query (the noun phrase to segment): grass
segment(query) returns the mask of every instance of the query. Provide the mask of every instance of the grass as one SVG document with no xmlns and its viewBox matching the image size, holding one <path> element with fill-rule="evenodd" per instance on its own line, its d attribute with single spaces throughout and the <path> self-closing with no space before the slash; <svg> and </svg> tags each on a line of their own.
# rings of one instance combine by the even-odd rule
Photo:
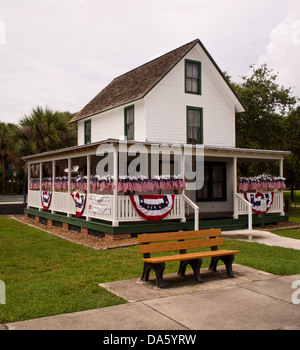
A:
<svg viewBox="0 0 300 350">
<path fill-rule="evenodd" d="M 6 283 L 6 304 L 0 304 L 0 323 L 6 323 L 47 316 L 110 306 L 127 302 L 97 285 L 100 283 L 141 277 L 142 269 L 141 257 L 137 246 L 99 251 L 73 243 L 47 233 L 41 230 L 28 226 L 5 217 L 0 217 L 0 279 Z M 279 275 L 288 275 L 300 273 L 300 251 L 276 247 L 270 247 L 260 244 L 226 240 L 224 249 L 239 249 L 241 253 L 236 255 L 235 262 L 244 265 Z M 178 263 L 166 264 L 165 273 L 176 272 Z M 203 267 L 207 267 L 210 259 L 204 259 Z"/>
<path fill-rule="evenodd" d="M 292 203 L 296 203 L 295 202 L 300 205 L 300 190 L 297 190 L 295 193 L 294 198 L 294 202 Z M 284 200 L 288 199 L 289 201 L 291 197 L 291 191 L 284 191 Z"/>
<path fill-rule="evenodd" d="M 288 230 L 281 230 L 271 231 L 274 233 L 281 236 L 290 238 L 295 239 L 300 239 L 300 229 L 290 229 Z"/>
</svg>

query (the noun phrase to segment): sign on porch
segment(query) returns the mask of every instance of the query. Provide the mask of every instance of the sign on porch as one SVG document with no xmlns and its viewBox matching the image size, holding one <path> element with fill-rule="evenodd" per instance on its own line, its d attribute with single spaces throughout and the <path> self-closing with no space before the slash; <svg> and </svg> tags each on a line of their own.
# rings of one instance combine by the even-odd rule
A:
<svg viewBox="0 0 300 350">
<path fill-rule="evenodd" d="M 105 214 L 110 215 L 111 213 L 112 202 L 112 198 L 111 196 L 92 194 L 90 194 L 89 197 L 89 203 L 88 210 L 93 212 L 96 213 Z"/>
<path fill-rule="evenodd" d="M 154 221 L 159 221 L 166 217 L 170 213 L 173 208 L 175 195 L 130 195 L 130 199 L 134 207 L 140 216 L 147 220 Z"/>
</svg>

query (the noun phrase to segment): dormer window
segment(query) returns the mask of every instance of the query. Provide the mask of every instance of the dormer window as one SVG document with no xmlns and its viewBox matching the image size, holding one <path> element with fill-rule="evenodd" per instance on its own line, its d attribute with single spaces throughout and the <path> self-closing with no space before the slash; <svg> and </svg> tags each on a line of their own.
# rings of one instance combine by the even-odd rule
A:
<svg viewBox="0 0 300 350">
<path fill-rule="evenodd" d="M 197 61 L 185 60 L 185 93 L 201 94 L 201 62 Z"/>
</svg>

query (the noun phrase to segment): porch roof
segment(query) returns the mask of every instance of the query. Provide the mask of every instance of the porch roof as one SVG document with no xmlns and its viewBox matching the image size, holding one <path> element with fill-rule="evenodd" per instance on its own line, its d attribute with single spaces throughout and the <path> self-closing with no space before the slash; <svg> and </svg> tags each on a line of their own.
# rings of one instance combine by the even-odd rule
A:
<svg viewBox="0 0 300 350">
<path fill-rule="evenodd" d="M 290 155 L 292 153 L 290 151 L 268 150 L 257 149 L 253 149 L 230 147 L 215 146 L 209 145 L 204 145 L 204 155 L 208 156 L 231 157 L 243 158 L 252 159 L 262 159 L 277 160 L 281 159 Z M 134 141 L 124 141 L 116 139 L 108 139 L 85 145 L 82 145 L 70 147 L 62 149 L 45 152 L 26 156 L 21 159 L 28 161 L 32 161 L 53 158 L 64 155 L 82 152 L 86 151 L 87 153 L 95 149 L 102 144 L 117 144 L 125 142 L 129 145 L 136 144 L 141 144 L 147 146 L 155 145 L 159 145 L 174 146 L 174 144 L 165 142 L 163 143 L 147 141 L 148 142 Z M 184 146 L 184 144 L 175 144 L 178 146 Z M 194 148 L 195 148 L 195 145 L 187 145 Z M 201 144 L 196 146 L 202 146 Z"/>
</svg>

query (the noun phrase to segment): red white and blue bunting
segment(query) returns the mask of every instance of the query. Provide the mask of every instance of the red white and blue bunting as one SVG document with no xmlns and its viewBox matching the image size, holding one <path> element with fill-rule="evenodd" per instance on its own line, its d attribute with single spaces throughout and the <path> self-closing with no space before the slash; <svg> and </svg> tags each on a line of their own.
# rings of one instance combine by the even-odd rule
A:
<svg viewBox="0 0 300 350">
<path fill-rule="evenodd" d="M 78 217 L 82 216 L 83 213 L 85 208 L 86 200 L 86 194 L 81 194 L 76 191 L 74 191 L 70 193 L 75 203 L 76 215 L 76 217 Z"/>
<path fill-rule="evenodd" d="M 51 191 L 42 191 L 41 194 L 41 201 L 43 209 L 45 210 L 49 209 L 51 203 L 52 193 Z"/>
<path fill-rule="evenodd" d="M 147 220 L 154 221 L 159 221 L 166 217 L 170 213 L 173 208 L 174 204 L 175 195 L 131 195 L 130 198 L 133 205 L 136 210 L 140 216 Z"/>
<path fill-rule="evenodd" d="M 262 193 L 258 192 L 259 193 L 244 193 L 244 195 L 245 199 L 253 205 L 252 210 L 257 214 L 261 214 L 261 198 L 266 199 L 266 211 L 263 213 L 266 213 L 270 208 L 273 202 L 274 194 L 273 192 L 266 193 Z"/>
<path fill-rule="evenodd" d="M 237 181 L 238 191 L 241 192 L 252 192 L 267 191 L 271 191 L 278 190 L 278 191 L 286 189 L 285 180 L 285 178 L 281 177 L 258 175 L 260 176 L 248 177 L 239 177 Z"/>
</svg>

